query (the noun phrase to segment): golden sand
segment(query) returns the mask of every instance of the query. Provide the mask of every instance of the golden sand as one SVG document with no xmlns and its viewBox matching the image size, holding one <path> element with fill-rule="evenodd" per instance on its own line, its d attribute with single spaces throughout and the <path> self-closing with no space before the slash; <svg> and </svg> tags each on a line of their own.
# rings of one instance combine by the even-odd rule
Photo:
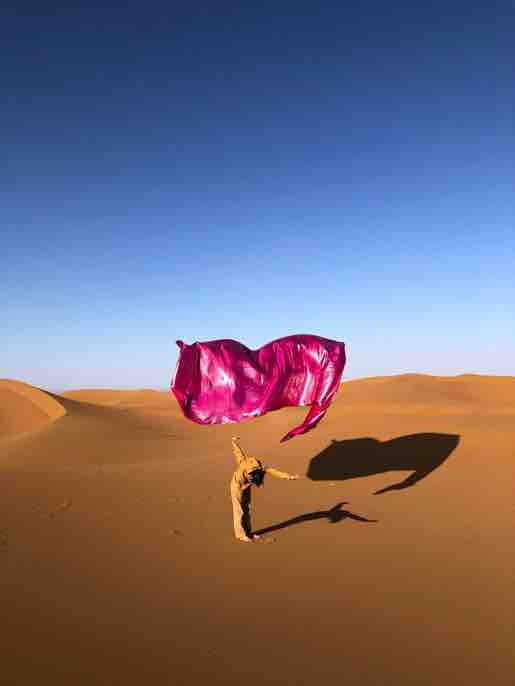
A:
<svg viewBox="0 0 515 686">
<path fill-rule="evenodd" d="M 515 377 L 401 375 L 347 382 L 317 429 L 282 445 L 278 440 L 308 410 L 292 407 L 237 426 L 242 447 L 280 469 L 305 476 L 296 482 L 271 481 L 254 494 L 253 526 L 263 534 L 258 544 L 239 544 L 233 539 L 229 481 L 234 467 L 230 439 L 235 425 L 202 427 L 182 419 L 172 394 L 153 391 L 81 390 L 57 396 L 16 381 L 0 381 L 0 602 L 3 632 L 0 681 L 6 685 L 179 684 L 308 684 L 331 683 L 383 685 L 509 685 L 514 676 L 515 556 Z"/>
</svg>

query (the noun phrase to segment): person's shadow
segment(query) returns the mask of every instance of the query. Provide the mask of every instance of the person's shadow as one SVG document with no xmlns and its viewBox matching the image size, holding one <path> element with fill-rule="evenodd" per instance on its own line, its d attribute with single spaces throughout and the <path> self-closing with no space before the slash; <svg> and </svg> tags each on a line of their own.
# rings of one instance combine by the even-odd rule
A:
<svg viewBox="0 0 515 686">
<path fill-rule="evenodd" d="M 428 475 L 443 463 L 458 445 L 461 436 L 454 434 L 427 433 L 420 433 L 400 437 L 384 442 L 371 438 L 364 438 L 338 441 L 333 440 L 330 445 L 311 459 L 306 477 L 315 481 L 335 481 L 367 476 L 393 471 L 412 471 L 413 473 L 400 482 L 378 490 L 376 494 L 410 487 Z"/>
<path fill-rule="evenodd" d="M 252 532 L 258 535 L 263 535 L 305 522 L 321 519 L 327 519 L 329 523 L 337 523 L 347 518 L 356 521 L 374 523 L 378 520 L 371 520 L 352 513 L 350 511 L 341 509 L 343 505 L 348 504 L 342 501 L 329 510 L 312 512 L 297 516 L 283 522 Z"/>
</svg>

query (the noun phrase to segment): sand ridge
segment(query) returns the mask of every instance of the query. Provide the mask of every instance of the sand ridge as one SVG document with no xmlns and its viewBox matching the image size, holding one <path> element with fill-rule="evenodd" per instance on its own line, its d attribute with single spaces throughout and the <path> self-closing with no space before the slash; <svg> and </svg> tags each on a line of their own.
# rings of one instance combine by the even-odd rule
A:
<svg viewBox="0 0 515 686">
<path fill-rule="evenodd" d="M 9 437 L 39 429 L 63 417 L 66 413 L 66 409 L 50 394 L 35 387 L 16 380 L 0 379 L 0 440 Z"/>
</svg>

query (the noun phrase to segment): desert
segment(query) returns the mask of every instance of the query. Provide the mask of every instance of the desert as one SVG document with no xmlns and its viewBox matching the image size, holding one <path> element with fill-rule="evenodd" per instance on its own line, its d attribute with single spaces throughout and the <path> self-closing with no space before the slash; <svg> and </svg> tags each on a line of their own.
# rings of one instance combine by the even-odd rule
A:
<svg viewBox="0 0 515 686">
<path fill-rule="evenodd" d="M 305 408 L 287 408 L 237 425 L 242 444 L 265 462 L 302 476 L 296 483 L 271 482 L 254 496 L 253 523 L 261 538 L 253 544 L 239 544 L 232 535 L 228 484 L 234 467 L 230 444 L 235 425 L 199 426 L 184 419 L 172 394 L 153 390 L 88 389 L 56 393 L 16 380 L 0 380 L 0 544 L 2 624 L 2 684 L 237 684 L 309 684 L 342 679 L 346 684 L 512 684 L 515 671 L 513 644 L 515 557 L 512 544 L 515 519 L 515 376 L 403 374 L 346 381 L 318 428 L 283 445 L 279 437 L 307 412 Z"/>
<path fill-rule="evenodd" d="M 314 2 L 97 3 L 81 0 L 73 3 L 5 3 L 1 13 L 2 49 L 0 275 L 0 686 L 515 686 L 515 328 L 514 3 Z"/>
</svg>

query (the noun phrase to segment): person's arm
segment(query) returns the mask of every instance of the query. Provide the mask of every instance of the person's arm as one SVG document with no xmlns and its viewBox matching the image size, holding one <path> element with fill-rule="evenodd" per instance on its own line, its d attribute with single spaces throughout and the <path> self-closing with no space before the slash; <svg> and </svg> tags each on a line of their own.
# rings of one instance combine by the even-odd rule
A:
<svg viewBox="0 0 515 686">
<path fill-rule="evenodd" d="M 245 455 L 237 443 L 238 437 L 234 436 L 232 438 L 232 442 L 233 452 L 235 456 L 236 462 L 238 464 L 245 459 Z"/>
<path fill-rule="evenodd" d="M 294 480 L 300 477 L 297 475 L 291 475 L 285 472 L 283 472 L 272 467 L 265 468 L 265 473 L 274 477 L 287 480 Z"/>
</svg>

